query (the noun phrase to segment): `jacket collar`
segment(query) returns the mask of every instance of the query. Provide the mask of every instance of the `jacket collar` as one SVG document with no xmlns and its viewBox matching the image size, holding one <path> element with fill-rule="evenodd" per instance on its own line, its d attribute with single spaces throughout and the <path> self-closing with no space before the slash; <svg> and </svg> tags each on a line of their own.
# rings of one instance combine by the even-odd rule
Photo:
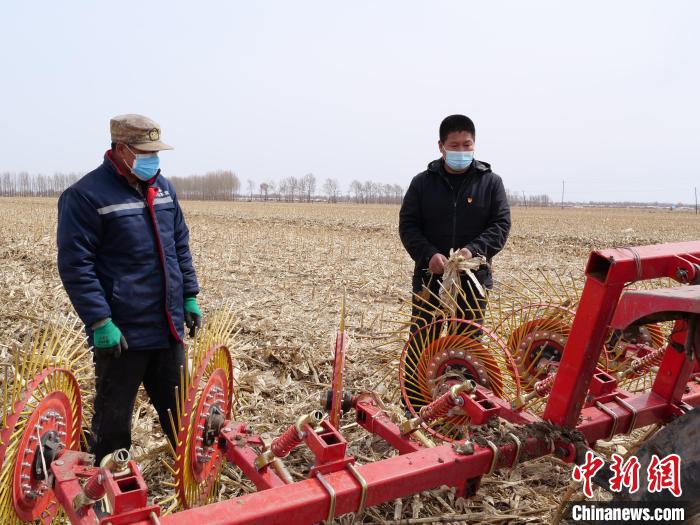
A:
<svg viewBox="0 0 700 525">
<path fill-rule="evenodd" d="M 108 150 L 105 152 L 103 166 L 109 171 L 114 174 L 123 177 L 128 182 L 126 175 L 119 167 L 113 159 L 113 155 L 111 150 Z"/>
</svg>

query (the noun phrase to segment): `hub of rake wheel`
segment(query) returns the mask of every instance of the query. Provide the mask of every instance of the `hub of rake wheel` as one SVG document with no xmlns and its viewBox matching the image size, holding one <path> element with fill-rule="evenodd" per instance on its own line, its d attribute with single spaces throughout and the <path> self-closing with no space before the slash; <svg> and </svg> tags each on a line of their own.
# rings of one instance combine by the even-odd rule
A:
<svg viewBox="0 0 700 525">
<path fill-rule="evenodd" d="M 352 407 L 352 393 L 345 391 L 342 392 L 341 413 L 347 413 Z M 333 390 L 328 390 L 325 394 L 321 396 L 321 402 L 320 404 L 323 410 L 327 411 L 331 410 L 333 395 Z"/>
<path fill-rule="evenodd" d="M 39 410 L 34 423 L 31 427 L 32 431 L 28 438 L 27 447 L 22 451 L 23 460 L 20 464 L 21 499 L 28 503 L 43 497 L 52 483 L 52 477 L 50 471 L 50 465 L 56 458 L 61 449 L 66 446 L 61 437 L 65 438 L 65 418 L 56 410 L 50 408 L 43 410 Z M 37 444 L 32 448 L 33 443 Z"/>
<path fill-rule="evenodd" d="M 213 445 L 218 437 L 222 428 L 223 428 L 225 421 L 225 416 L 223 411 L 218 404 L 214 404 L 209 408 L 209 412 L 206 417 L 203 434 L 203 444 L 208 447 Z"/>
<path fill-rule="evenodd" d="M 41 481 L 47 480 L 50 476 L 50 465 L 55 460 L 59 453 L 64 447 L 64 443 L 62 442 L 58 432 L 54 430 L 50 430 L 41 436 L 39 445 L 38 443 L 35 449 L 32 468 L 32 472 L 34 479 Z"/>
<path fill-rule="evenodd" d="M 427 383 L 432 389 L 434 399 L 436 399 L 456 384 L 471 380 L 485 387 L 490 387 L 487 373 L 479 359 L 473 356 L 466 350 L 448 348 L 439 352 L 431 359 L 427 373 L 428 378 Z"/>
<path fill-rule="evenodd" d="M 528 368 L 533 367 L 535 376 L 540 377 L 545 376 L 549 373 L 552 366 L 557 366 L 561 359 L 566 342 L 566 337 L 560 333 L 555 331 L 535 331 L 527 334 L 520 343 L 520 349 L 523 354 L 523 360 Z"/>
<path fill-rule="evenodd" d="M 221 387 L 211 384 L 209 389 L 205 389 L 203 393 L 204 398 L 201 400 L 200 405 L 201 414 L 197 428 L 201 433 L 196 438 L 197 445 L 195 447 L 195 470 L 200 470 L 197 466 L 209 463 L 214 458 L 214 445 L 224 424 L 225 416 L 223 409 L 221 407 L 224 392 Z"/>
</svg>

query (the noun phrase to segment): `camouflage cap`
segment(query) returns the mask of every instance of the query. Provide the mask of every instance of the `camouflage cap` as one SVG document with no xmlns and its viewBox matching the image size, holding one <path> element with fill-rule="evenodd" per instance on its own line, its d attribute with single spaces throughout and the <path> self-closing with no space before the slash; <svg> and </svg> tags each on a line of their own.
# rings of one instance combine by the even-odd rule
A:
<svg viewBox="0 0 700 525">
<path fill-rule="evenodd" d="M 169 150 L 173 148 L 160 140 L 161 131 L 159 125 L 152 120 L 144 116 L 136 114 L 126 114 L 113 117 L 110 121 L 110 125 L 111 141 L 115 143 L 124 143 L 135 147 L 140 150 L 147 151 L 152 151 Z"/>
</svg>

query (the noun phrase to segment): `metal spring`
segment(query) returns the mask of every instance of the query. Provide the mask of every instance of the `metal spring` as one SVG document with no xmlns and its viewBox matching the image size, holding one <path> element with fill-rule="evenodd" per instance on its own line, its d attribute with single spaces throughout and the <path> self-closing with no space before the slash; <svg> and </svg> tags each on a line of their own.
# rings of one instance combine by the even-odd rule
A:
<svg viewBox="0 0 700 525">
<path fill-rule="evenodd" d="M 419 412 L 419 417 L 426 422 L 434 420 L 444 416 L 456 405 L 455 399 L 450 391 L 448 391 L 436 400 L 421 408 Z"/>
<path fill-rule="evenodd" d="M 540 381 L 536 382 L 534 386 L 534 390 L 539 397 L 543 397 L 549 393 L 554 382 L 556 375 L 551 375 L 546 378 Z"/>
<path fill-rule="evenodd" d="M 635 359 L 632 362 L 631 367 L 631 371 L 636 372 L 651 364 L 662 355 L 665 351 L 667 347 L 664 346 L 652 352 L 641 358 Z"/>
<path fill-rule="evenodd" d="M 89 478 L 83 488 L 83 492 L 89 499 L 94 500 L 98 500 L 105 496 L 105 489 L 103 485 L 104 480 L 104 476 L 101 471 Z"/>
<path fill-rule="evenodd" d="M 302 442 L 303 436 L 300 435 L 295 425 L 293 424 L 281 435 L 271 442 L 270 449 L 275 456 L 279 458 L 285 457 L 297 446 Z"/>
</svg>

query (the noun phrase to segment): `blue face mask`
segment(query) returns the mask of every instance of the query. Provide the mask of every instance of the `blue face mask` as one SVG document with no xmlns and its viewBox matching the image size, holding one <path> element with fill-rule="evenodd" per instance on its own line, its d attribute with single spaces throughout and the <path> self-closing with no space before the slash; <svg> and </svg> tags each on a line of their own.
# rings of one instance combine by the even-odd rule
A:
<svg viewBox="0 0 700 525">
<path fill-rule="evenodd" d="M 445 161 L 450 168 L 457 171 L 465 170 L 472 163 L 474 156 L 474 151 L 452 151 L 445 149 Z"/>
<path fill-rule="evenodd" d="M 131 169 L 131 173 L 144 182 L 153 178 L 157 173 L 159 169 L 159 158 L 157 153 L 141 154 L 132 152 L 135 157 Z"/>
</svg>

